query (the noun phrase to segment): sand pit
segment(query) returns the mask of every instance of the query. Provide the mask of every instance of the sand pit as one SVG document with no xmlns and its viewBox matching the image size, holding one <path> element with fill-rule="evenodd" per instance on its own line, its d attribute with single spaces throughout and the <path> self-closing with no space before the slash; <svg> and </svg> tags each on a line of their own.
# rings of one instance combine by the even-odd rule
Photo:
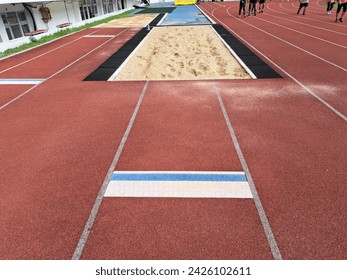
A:
<svg viewBox="0 0 347 280">
<path fill-rule="evenodd" d="M 153 28 L 133 55 L 116 76 L 113 80 L 189 80 L 224 79 L 249 79 L 251 78 L 232 55 L 210 26 L 177 26 L 173 27 L 157 27 Z"/>
<path fill-rule="evenodd" d="M 102 24 L 98 25 L 93 28 L 100 28 L 121 27 L 145 27 L 153 20 L 159 15 L 157 14 L 140 14 L 138 15 L 134 15 L 127 17 L 113 20 L 107 23 Z"/>
</svg>

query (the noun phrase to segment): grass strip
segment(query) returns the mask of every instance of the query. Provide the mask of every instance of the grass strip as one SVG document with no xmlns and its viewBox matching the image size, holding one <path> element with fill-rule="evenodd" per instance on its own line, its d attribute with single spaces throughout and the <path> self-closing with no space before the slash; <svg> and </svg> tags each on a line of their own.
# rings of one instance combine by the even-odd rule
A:
<svg viewBox="0 0 347 280">
<path fill-rule="evenodd" d="M 0 53 L 0 58 L 1 58 L 32 48 L 46 43 L 59 38 L 70 34 L 81 30 L 96 26 L 103 23 L 106 23 L 115 19 L 119 19 L 121 18 L 128 17 L 132 12 L 133 14 L 134 9 L 133 9 L 123 13 L 103 19 L 99 20 L 77 27 L 67 28 L 46 36 L 44 36 L 39 39 L 35 39 L 35 37 L 32 37 L 32 42 L 28 43 L 25 43 L 17 47 L 5 50 L 4 52 Z"/>
</svg>

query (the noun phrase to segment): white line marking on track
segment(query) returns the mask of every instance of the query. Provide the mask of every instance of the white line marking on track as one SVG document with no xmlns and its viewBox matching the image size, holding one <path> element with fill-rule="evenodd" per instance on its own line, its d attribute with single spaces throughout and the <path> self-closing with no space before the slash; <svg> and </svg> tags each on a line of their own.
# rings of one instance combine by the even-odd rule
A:
<svg viewBox="0 0 347 280">
<path fill-rule="evenodd" d="M 115 38 L 111 38 L 109 39 L 84 55 L 71 63 L 58 71 L 47 78 L 46 78 L 45 82 L 46 81 L 52 78 L 57 75 L 71 66 L 84 58 L 93 52 L 109 42 Z M 30 92 L 38 86 L 41 84 L 36 84 L 35 86 L 29 89 L 21 94 L 15 98 L 4 104 L 5 105 L 0 106 L 0 110 L 4 109 L 6 107 L 11 104 L 25 95 Z M 125 29 L 116 35 L 117 36 L 123 33 L 129 29 Z"/>
<path fill-rule="evenodd" d="M 326 40 L 319 37 L 314 36 L 291 28 L 269 21 L 258 17 L 257 20 L 259 20 L 275 25 L 288 30 L 313 38 L 317 40 L 323 41 L 323 42 L 337 46 L 342 48 L 347 49 L 347 46 L 342 45 Z"/>
<path fill-rule="evenodd" d="M 303 17 L 299 15 L 298 16 L 303 19 L 306 20 L 322 23 L 330 25 L 333 25 L 337 27 L 345 27 L 343 26 L 338 24 L 338 25 L 331 20 L 331 22 L 322 22 L 322 20 L 319 20 L 308 17 Z M 278 5 L 284 10 L 295 13 L 291 15 L 295 15 L 296 17 L 297 15 L 296 15 L 297 7 L 293 6 L 295 9 L 296 10 L 291 9 L 287 9 L 282 7 L 282 4 Z M 272 10 L 278 13 L 284 14 L 289 15 L 287 14 L 289 13 L 284 13 L 278 12 L 274 10 Z M 324 15 L 319 16 L 321 17 Z M 289 14 L 290 15 L 292 14 Z"/>
<path fill-rule="evenodd" d="M 214 86 L 217 97 L 225 120 L 231 137 L 239 159 L 248 181 L 250 189 L 252 193 L 257 211 L 264 229 L 264 231 L 268 241 L 274 259 L 278 260 L 282 259 L 281 253 L 278 246 L 273 233 L 267 217 L 261 201 L 259 196 L 254 182 L 247 164 L 236 136 L 236 134 L 232 126 L 231 121 L 226 110 L 224 103 L 221 96 L 220 91 L 215 81 L 213 82 Z"/>
<path fill-rule="evenodd" d="M 119 160 L 121 154 L 129 135 L 135 120 L 141 104 L 148 86 L 149 82 L 147 80 L 139 98 L 128 125 L 111 164 L 108 170 L 105 178 L 97 196 L 88 219 L 72 257 L 73 261 L 74 260 L 80 259 L 82 253 L 89 236 L 89 234 L 92 228 L 103 198 L 108 185 L 112 177 L 112 175 Z"/>
<path fill-rule="evenodd" d="M 83 38 L 113 38 L 116 36 L 114 35 L 87 35 L 83 36 Z"/>
<path fill-rule="evenodd" d="M 291 22 L 306 26 L 308 26 L 308 27 L 321 30 L 326 31 L 329 33 L 333 33 L 338 34 L 343 36 L 347 36 L 347 34 L 336 31 L 329 29 L 324 28 L 315 26 L 311 24 L 307 24 L 300 21 L 300 22 L 277 16 L 268 13 L 263 15 L 272 17 L 279 18 L 282 20 Z M 270 8 L 268 9 L 271 10 L 277 13 L 280 13 Z M 283 14 L 282 12 L 281 14 Z"/>
<path fill-rule="evenodd" d="M 26 79 L 22 78 L 24 79 L 0 79 L 0 85 L 19 85 L 28 84 L 32 84 L 34 85 L 39 84 L 45 81 L 45 79 Z"/>
<path fill-rule="evenodd" d="M 255 26 L 254 25 L 244 21 L 241 21 L 244 23 L 274 38 L 285 43 L 310 55 L 316 58 L 337 68 L 346 72 L 347 72 L 347 69 L 334 63 L 327 60 L 302 48 L 283 39 L 264 30 Z M 229 13 L 228 8 L 227 13 L 227 14 L 235 18 L 236 18 Z"/>
<path fill-rule="evenodd" d="M 182 198 L 253 198 L 246 178 L 244 172 L 169 172 L 127 172 L 115 171 L 105 193 L 105 197 L 159 197 Z"/>
</svg>

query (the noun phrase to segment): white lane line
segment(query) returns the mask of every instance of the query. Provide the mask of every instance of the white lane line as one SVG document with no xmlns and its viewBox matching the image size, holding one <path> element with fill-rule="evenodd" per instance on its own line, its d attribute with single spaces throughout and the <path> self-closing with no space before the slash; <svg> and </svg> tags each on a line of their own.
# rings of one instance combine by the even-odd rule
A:
<svg viewBox="0 0 347 280">
<path fill-rule="evenodd" d="M 331 22 L 324 22 L 321 20 L 317 20 L 310 17 L 304 17 L 297 15 L 296 16 L 297 7 L 295 11 L 290 9 L 286 9 L 281 6 L 281 3 L 279 6 L 281 9 L 286 11 L 293 12 L 291 13 L 286 13 L 280 12 L 271 8 L 270 9 L 270 5 L 276 5 L 273 3 L 269 3 L 268 5 L 268 9 L 273 11 L 276 13 L 290 16 L 292 15 L 293 17 L 300 18 L 300 20 L 296 21 L 296 22 L 300 24 L 302 21 L 303 20 L 308 21 L 312 21 L 320 23 L 326 25 L 333 25 L 339 27 L 345 27 L 342 25 L 340 25 L 333 22 L 333 18 Z M 347 35 L 347 34 L 343 33 L 343 35 Z M 332 32 L 334 32 L 333 30 Z"/>
<path fill-rule="evenodd" d="M 335 108 L 319 96 L 289 73 L 269 58 L 257 49 L 234 31 L 229 28 L 224 22 L 220 21 L 221 24 L 232 33 L 235 35 L 242 41 L 247 45 L 252 48 L 255 52 L 259 54 L 259 56 L 263 57 L 268 61 L 274 65 L 289 77 L 307 92 L 316 99 L 331 110 L 333 112 L 340 117 L 345 121 L 347 121 L 347 116 L 346 116 L 340 112 Z M 230 9 L 227 9 L 227 12 L 229 15 L 228 10 Z M 212 12 L 212 16 L 213 14 L 213 10 Z"/>
<path fill-rule="evenodd" d="M 249 23 L 245 21 L 241 21 L 244 23 L 272 37 L 289 45 L 316 58 L 341 70 L 347 72 L 347 69 L 321 57 L 300 47 L 285 40 L 262 29 Z M 235 18 L 236 18 L 229 13 L 229 8 L 227 11 L 227 14 Z"/>
<path fill-rule="evenodd" d="M 222 99 L 220 91 L 215 81 L 214 82 L 214 86 L 217 97 L 225 120 L 231 137 L 239 159 L 241 163 L 243 169 L 246 175 L 250 189 L 252 193 L 257 211 L 260 219 L 271 250 L 273 256 L 275 260 L 281 260 L 282 258 L 280 250 L 278 246 L 270 225 L 258 193 L 254 182 L 247 164 L 240 146 L 236 135 Z"/>
<path fill-rule="evenodd" d="M 297 33 L 313 38 L 329 44 L 346 49 L 347 49 L 347 46 L 341 45 L 322 38 L 311 35 L 304 32 L 299 31 L 276 23 L 263 19 L 259 17 L 256 19 L 263 21 L 280 27 Z"/>
<path fill-rule="evenodd" d="M 64 47 L 77 41 L 83 38 L 83 36 L 82 36 L 78 38 L 62 45 L 46 52 L 32 58 L 17 64 L 13 66 L 0 71 L 0 74 L 8 71 L 15 68 L 32 61 L 48 54 L 54 51 Z M 52 41 L 51 41 L 47 43 L 48 44 L 57 40 L 64 38 L 66 36 L 64 36 Z M 98 30 L 90 33 L 88 34 L 92 34 L 98 31 Z M 26 52 L 30 50 L 35 49 L 33 48 L 32 48 L 25 51 Z M 37 48 L 44 45 L 38 45 L 40 46 L 34 47 Z M 9 56 L 10 57 L 6 57 L 3 59 L 7 59 L 11 57 Z M 72 34 L 67 35 L 68 36 Z M 15 54 L 16 55 L 20 53 Z"/>
<path fill-rule="evenodd" d="M 246 178 L 244 172 L 169 172 L 125 172 L 115 171 L 105 193 L 105 197 L 155 197 L 178 198 L 253 198 Z"/>
<path fill-rule="evenodd" d="M 52 78 L 68 68 L 84 58 L 93 52 L 109 42 L 115 38 L 111 38 L 109 39 L 97 47 L 93 49 L 81 57 L 71 63 L 58 71 L 50 76 L 44 81 L 46 81 Z M 14 102 L 24 96 L 28 93 L 30 92 L 38 86 L 41 84 L 36 84 L 36 85 L 24 92 L 8 102 L 1 106 L 0 105 L 0 110 L 4 109 L 6 107 Z M 123 33 L 129 29 L 126 29 L 116 35 L 117 36 Z"/>
<path fill-rule="evenodd" d="M 39 84 L 45 81 L 45 79 L 0 79 L 0 85 L 17 85 L 30 84 L 34 85 Z"/>
<path fill-rule="evenodd" d="M 92 228 L 103 198 L 108 185 L 112 177 L 114 171 L 119 160 L 121 154 L 129 135 L 137 115 L 149 83 L 147 80 L 146 82 L 140 96 L 126 130 L 122 138 L 115 155 L 108 170 L 102 185 L 97 196 L 89 216 L 74 252 L 72 259 L 76 260 L 80 259 L 82 253 L 89 236 L 89 234 Z"/>
<path fill-rule="evenodd" d="M 263 15 L 278 18 L 285 21 L 291 22 L 305 26 L 307 26 L 314 29 L 318 29 L 320 30 L 327 31 L 329 33 L 333 33 L 338 34 L 343 36 L 347 36 L 347 34 L 336 31 L 329 29 L 324 28 L 315 26 L 311 24 L 307 24 L 302 22 L 303 21 L 298 22 L 300 21 L 291 20 L 283 17 L 276 16 L 272 14 L 267 13 Z M 268 9 L 271 10 L 277 13 L 284 14 L 276 11 L 270 8 Z"/>
<path fill-rule="evenodd" d="M 83 36 L 83 38 L 113 38 L 116 36 L 114 35 L 87 35 Z"/>
</svg>

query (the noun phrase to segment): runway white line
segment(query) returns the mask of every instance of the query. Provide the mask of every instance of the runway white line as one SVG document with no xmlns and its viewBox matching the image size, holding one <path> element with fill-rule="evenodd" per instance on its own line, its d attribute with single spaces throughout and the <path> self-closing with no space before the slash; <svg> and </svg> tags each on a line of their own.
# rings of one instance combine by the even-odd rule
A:
<svg viewBox="0 0 347 280">
<path fill-rule="evenodd" d="M 0 79 L 0 85 L 21 85 L 30 84 L 34 85 L 39 84 L 45 81 L 45 79 L 26 79 L 22 78 L 24 79 Z"/>
<path fill-rule="evenodd" d="M 117 149 L 116 153 L 107 172 L 102 185 L 97 196 L 87 221 L 74 252 L 72 258 L 74 260 L 78 260 L 81 256 L 86 243 L 98 212 L 103 198 L 106 190 L 109 183 L 112 178 L 112 176 L 129 135 L 141 105 L 149 83 L 147 80 L 146 82 L 133 112 L 131 119 L 130 119 L 126 130 Z"/>
<path fill-rule="evenodd" d="M 215 93 L 216 93 L 223 115 L 236 151 L 241 164 L 244 171 L 246 175 L 249 185 L 255 204 L 260 220 L 270 248 L 273 256 L 275 260 L 281 260 L 282 258 L 281 253 L 276 241 L 275 237 L 273 233 L 269 222 L 256 188 L 255 184 L 252 177 L 247 163 L 240 146 L 235 132 L 233 128 L 232 123 L 229 116 L 227 112 L 219 89 L 215 81 L 214 83 Z"/>
<path fill-rule="evenodd" d="M 258 194 L 257 189 L 254 182 L 240 146 L 235 132 L 232 125 L 230 118 L 227 112 L 219 89 L 215 81 L 213 83 L 215 90 L 216 95 L 218 99 L 224 118 L 228 128 L 230 136 L 233 142 L 236 151 L 244 172 L 245 172 L 252 194 L 259 217 L 271 251 L 272 255 L 275 260 L 282 260 L 282 256 L 276 240 L 271 228 L 260 198 Z M 210 14 L 216 18 L 213 13 L 215 10 L 214 8 Z M 230 29 L 224 24 L 223 24 L 225 28 Z M 227 11 L 230 9 L 228 7 Z"/>
<path fill-rule="evenodd" d="M 114 35 L 87 35 L 83 36 L 83 38 L 113 38 L 116 36 Z"/>
</svg>

